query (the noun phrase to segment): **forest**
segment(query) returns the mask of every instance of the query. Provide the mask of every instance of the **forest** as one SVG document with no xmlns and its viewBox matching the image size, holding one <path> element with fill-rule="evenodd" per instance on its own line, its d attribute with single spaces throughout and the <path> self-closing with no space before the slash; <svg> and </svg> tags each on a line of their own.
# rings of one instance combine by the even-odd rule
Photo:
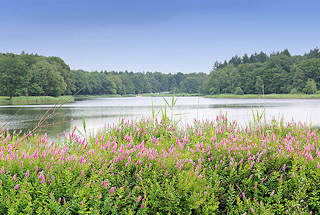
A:
<svg viewBox="0 0 320 215">
<path fill-rule="evenodd" d="M 186 74 L 181 72 L 165 74 L 158 72 L 108 71 L 96 71 L 90 72 L 82 70 L 71 70 L 69 66 L 59 57 L 47 57 L 36 54 L 28 54 L 23 52 L 20 54 L 4 53 L 0 54 L 0 94 L 4 96 L 14 97 L 15 96 L 51 96 L 72 95 L 76 94 L 85 95 L 101 95 L 114 94 L 123 95 L 166 92 L 171 93 L 181 93 L 209 95 L 218 94 L 235 94 L 239 95 L 244 94 L 297 94 L 301 93 L 308 94 L 313 94 L 317 93 L 320 83 L 320 52 L 317 47 L 302 55 L 291 55 L 287 49 L 280 52 L 275 52 L 269 55 L 263 52 L 257 53 L 250 55 L 245 54 L 241 57 L 237 56 L 232 57 L 229 61 L 219 62 L 215 62 L 212 69 L 209 74 L 203 73 L 190 73 Z"/>
<path fill-rule="evenodd" d="M 286 49 L 281 52 L 276 52 L 269 55 L 263 52 L 257 53 L 250 56 L 246 54 L 241 57 L 237 56 L 232 57 L 228 62 L 224 61 L 223 63 L 215 62 L 207 80 L 202 86 L 201 89 L 202 94 L 258 94 L 296 94 L 300 93 L 311 94 L 315 94 L 319 88 L 320 76 L 320 53 L 318 48 L 316 48 L 303 55 L 291 55 L 289 51 Z"/>
<path fill-rule="evenodd" d="M 35 54 L 28 54 L 24 53 L 18 54 L 7 53 L 5 54 L 0 54 L 0 84 L 1 82 L 0 94 L 4 96 L 51 96 L 72 95 L 76 94 L 83 95 L 102 95 L 114 94 L 123 95 L 149 93 L 171 92 L 172 93 L 198 93 L 200 88 L 207 77 L 206 73 L 193 73 L 185 74 L 181 73 L 171 74 L 165 74 L 158 72 L 139 72 L 117 71 L 96 71 L 90 72 L 82 70 L 71 70 L 69 66 L 59 57 L 46 57 Z"/>
</svg>

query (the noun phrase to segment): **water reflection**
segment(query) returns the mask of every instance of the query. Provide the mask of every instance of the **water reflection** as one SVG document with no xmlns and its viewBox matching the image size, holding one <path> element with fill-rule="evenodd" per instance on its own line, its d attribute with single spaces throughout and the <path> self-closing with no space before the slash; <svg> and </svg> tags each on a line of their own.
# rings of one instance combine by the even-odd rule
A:
<svg viewBox="0 0 320 215">
<path fill-rule="evenodd" d="M 320 100 L 292 99 L 268 99 L 264 100 L 260 99 L 215 99 L 196 97 L 179 97 L 174 110 L 175 118 L 182 123 L 192 123 L 194 119 L 203 119 L 214 120 L 220 112 L 226 113 L 231 120 L 237 120 L 241 126 L 249 123 L 252 119 L 252 110 L 257 111 L 266 111 L 266 119 L 279 118 L 289 121 L 293 119 L 309 123 L 312 122 L 314 126 L 320 126 L 320 115 L 319 111 L 320 105 Z M 70 104 L 66 104 L 59 108 L 42 126 L 39 132 L 47 132 L 49 136 L 61 135 L 63 131 L 69 132 L 72 126 L 71 122 L 73 119 L 73 125 L 82 128 L 83 116 L 86 121 L 86 127 L 91 130 L 103 127 L 108 123 L 115 123 L 122 117 L 133 120 L 152 116 L 152 102 L 157 113 L 165 103 L 162 98 L 153 97 L 131 97 L 129 98 L 105 98 L 91 99 L 79 101 Z M 27 105 L 25 106 L 0 106 L 0 122 L 5 128 L 10 130 L 17 129 L 26 132 L 33 129 L 49 108 L 54 107 L 51 105 Z"/>
</svg>

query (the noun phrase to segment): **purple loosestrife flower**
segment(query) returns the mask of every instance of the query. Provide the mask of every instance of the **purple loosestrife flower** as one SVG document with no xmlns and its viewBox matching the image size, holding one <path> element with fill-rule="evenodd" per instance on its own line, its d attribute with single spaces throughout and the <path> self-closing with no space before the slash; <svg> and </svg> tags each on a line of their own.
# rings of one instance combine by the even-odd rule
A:
<svg viewBox="0 0 320 215">
<path fill-rule="evenodd" d="M 273 194 L 274 196 L 275 190 L 273 190 L 270 195 L 272 198 Z"/>
<path fill-rule="evenodd" d="M 28 179 L 29 175 L 29 170 L 27 170 L 25 176 L 26 179 Z"/>
<path fill-rule="evenodd" d="M 20 184 L 18 184 L 13 188 L 17 190 L 19 188 Z"/>
<path fill-rule="evenodd" d="M 115 187 L 111 187 L 110 192 L 110 193 L 114 193 L 115 189 Z"/>
<path fill-rule="evenodd" d="M 137 203 L 139 203 L 141 201 L 142 197 L 143 196 L 139 196 L 137 199 Z"/>
<path fill-rule="evenodd" d="M 284 164 L 282 170 L 285 171 L 286 169 L 286 164 Z"/>
<path fill-rule="evenodd" d="M 3 166 L 1 169 L 1 174 L 4 174 L 5 172 L 5 170 Z"/>
</svg>

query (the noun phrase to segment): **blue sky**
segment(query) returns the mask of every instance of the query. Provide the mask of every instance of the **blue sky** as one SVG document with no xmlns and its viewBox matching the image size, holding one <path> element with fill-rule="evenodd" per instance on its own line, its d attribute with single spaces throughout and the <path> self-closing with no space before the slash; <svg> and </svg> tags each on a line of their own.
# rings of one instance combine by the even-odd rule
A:
<svg viewBox="0 0 320 215">
<path fill-rule="evenodd" d="M 19 53 L 23 51 L 48 56 L 58 56 L 64 59 L 72 69 L 101 70 L 156 71 L 167 73 L 188 72 L 209 72 L 215 60 L 222 61 L 236 55 L 240 55 L 262 51 L 268 52 L 277 51 L 287 48 L 293 54 L 302 54 L 315 47 L 320 47 L 320 0 L 268 0 L 264 1 L 256 0 L 118 0 L 0 0 L 0 52 L 10 52 Z"/>
</svg>

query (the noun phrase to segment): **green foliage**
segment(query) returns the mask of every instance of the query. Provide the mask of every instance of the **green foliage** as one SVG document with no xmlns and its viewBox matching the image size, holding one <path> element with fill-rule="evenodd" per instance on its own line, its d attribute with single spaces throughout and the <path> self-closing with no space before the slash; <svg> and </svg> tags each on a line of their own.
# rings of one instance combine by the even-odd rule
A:
<svg viewBox="0 0 320 215">
<path fill-rule="evenodd" d="M 234 93 L 235 89 L 240 86 L 244 93 L 245 94 L 288 94 L 294 87 L 299 92 L 304 92 L 308 94 L 312 92 L 316 92 L 316 89 L 312 90 L 308 83 L 308 79 L 313 79 L 318 86 L 320 82 L 320 64 L 319 49 L 312 50 L 303 56 L 292 56 L 287 49 L 281 52 L 274 53 L 269 56 L 262 52 L 258 54 L 251 55 L 250 57 L 246 54 L 242 57 L 236 56 L 231 58 L 229 62 L 226 61 L 223 63 L 216 62 L 207 80 L 203 84 L 200 91 L 204 94 L 227 94 Z"/>
<path fill-rule="evenodd" d="M 163 74 L 159 72 L 139 72 L 135 73 L 126 71 L 115 72 L 99 71 L 88 72 L 83 70 L 75 70 L 71 71 L 69 66 L 59 57 L 47 57 L 36 55 L 23 53 L 19 55 L 9 53 L 5 54 L 0 54 L 0 78 L 2 82 L 0 89 L 0 94 L 11 97 L 16 96 L 42 96 L 79 95 L 127 95 L 147 93 L 159 93 L 163 92 L 180 93 L 199 93 L 199 90 L 208 76 L 204 73 L 195 73 L 185 74 L 181 73 L 173 74 Z"/>
<path fill-rule="evenodd" d="M 317 85 L 315 81 L 315 80 L 309 78 L 304 89 L 302 90 L 307 94 L 315 94 L 317 91 Z"/>
<path fill-rule="evenodd" d="M 286 124 L 275 121 L 265 124 L 259 123 L 264 113 L 252 112 L 256 122 L 253 126 L 245 128 L 237 127 L 234 122 L 229 122 L 225 115 L 218 116 L 215 122 L 196 122 L 191 126 L 180 127 L 168 121 L 154 119 L 130 122 L 123 119 L 118 124 L 102 129 L 94 136 L 82 136 L 73 131 L 64 141 L 58 144 L 47 139 L 47 135 L 24 136 L 10 135 L 4 131 L 0 132 L 0 214 L 246 214 L 303 214 L 320 214 L 320 196 L 319 131 L 311 130 L 300 123 L 293 122 Z M 166 106 L 174 107 L 176 99 L 166 100 Z"/>
<path fill-rule="evenodd" d="M 173 74 L 163 74 L 159 72 L 98 71 L 89 72 L 82 70 L 75 70 L 71 71 L 69 66 L 61 59 L 57 57 L 47 57 L 36 55 L 23 53 L 19 55 L 9 53 L 0 55 L 0 94 L 6 96 L 42 96 L 79 95 L 122 95 L 155 94 L 167 93 L 176 94 L 202 94 L 206 95 L 233 94 L 246 94 L 288 94 L 292 91 L 294 94 L 299 93 L 311 94 L 316 93 L 320 82 L 320 64 L 319 49 L 316 48 L 302 56 L 300 55 L 293 56 L 287 49 L 268 55 L 262 52 L 253 54 L 249 56 L 245 54 L 241 57 L 236 55 L 229 60 L 222 63 L 215 62 L 212 70 L 209 75 L 202 73 L 194 73 L 184 74 L 180 72 Z M 310 79 L 314 80 L 314 83 L 310 83 Z"/>
<path fill-rule="evenodd" d="M 59 72 L 55 69 L 54 65 L 52 65 L 47 62 L 43 61 L 39 61 L 31 67 L 32 75 L 31 82 L 31 86 L 29 90 L 29 95 L 36 96 L 46 96 L 44 95 L 53 96 L 59 96 L 63 94 L 66 89 L 66 85 L 63 78 Z"/>
<path fill-rule="evenodd" d="M 294 88 L 290 90 L 290 94 L 298 94 L 299 93 L 297 89 L 295 88 Z"/>
<path fill-rule="evenodd" d="M 22 59 L 21 57 L 13 55 L 6 55 L 0 57 L 0 83 L 1 87 L 0 89 L 3 93 L 3 95 L 7 95 L 11 98 L 14 96 L 18 96 L 27 95 L 27 87 L 29 83 L 30 77 L 30 72 L 26 64 Z"/>
<path fill-rule="evenodd" d="M 236 87 L 234 91 L 234 94 L 239 95 L 243 95 L 244 93 L 241 87 Z"/>
</svg>

